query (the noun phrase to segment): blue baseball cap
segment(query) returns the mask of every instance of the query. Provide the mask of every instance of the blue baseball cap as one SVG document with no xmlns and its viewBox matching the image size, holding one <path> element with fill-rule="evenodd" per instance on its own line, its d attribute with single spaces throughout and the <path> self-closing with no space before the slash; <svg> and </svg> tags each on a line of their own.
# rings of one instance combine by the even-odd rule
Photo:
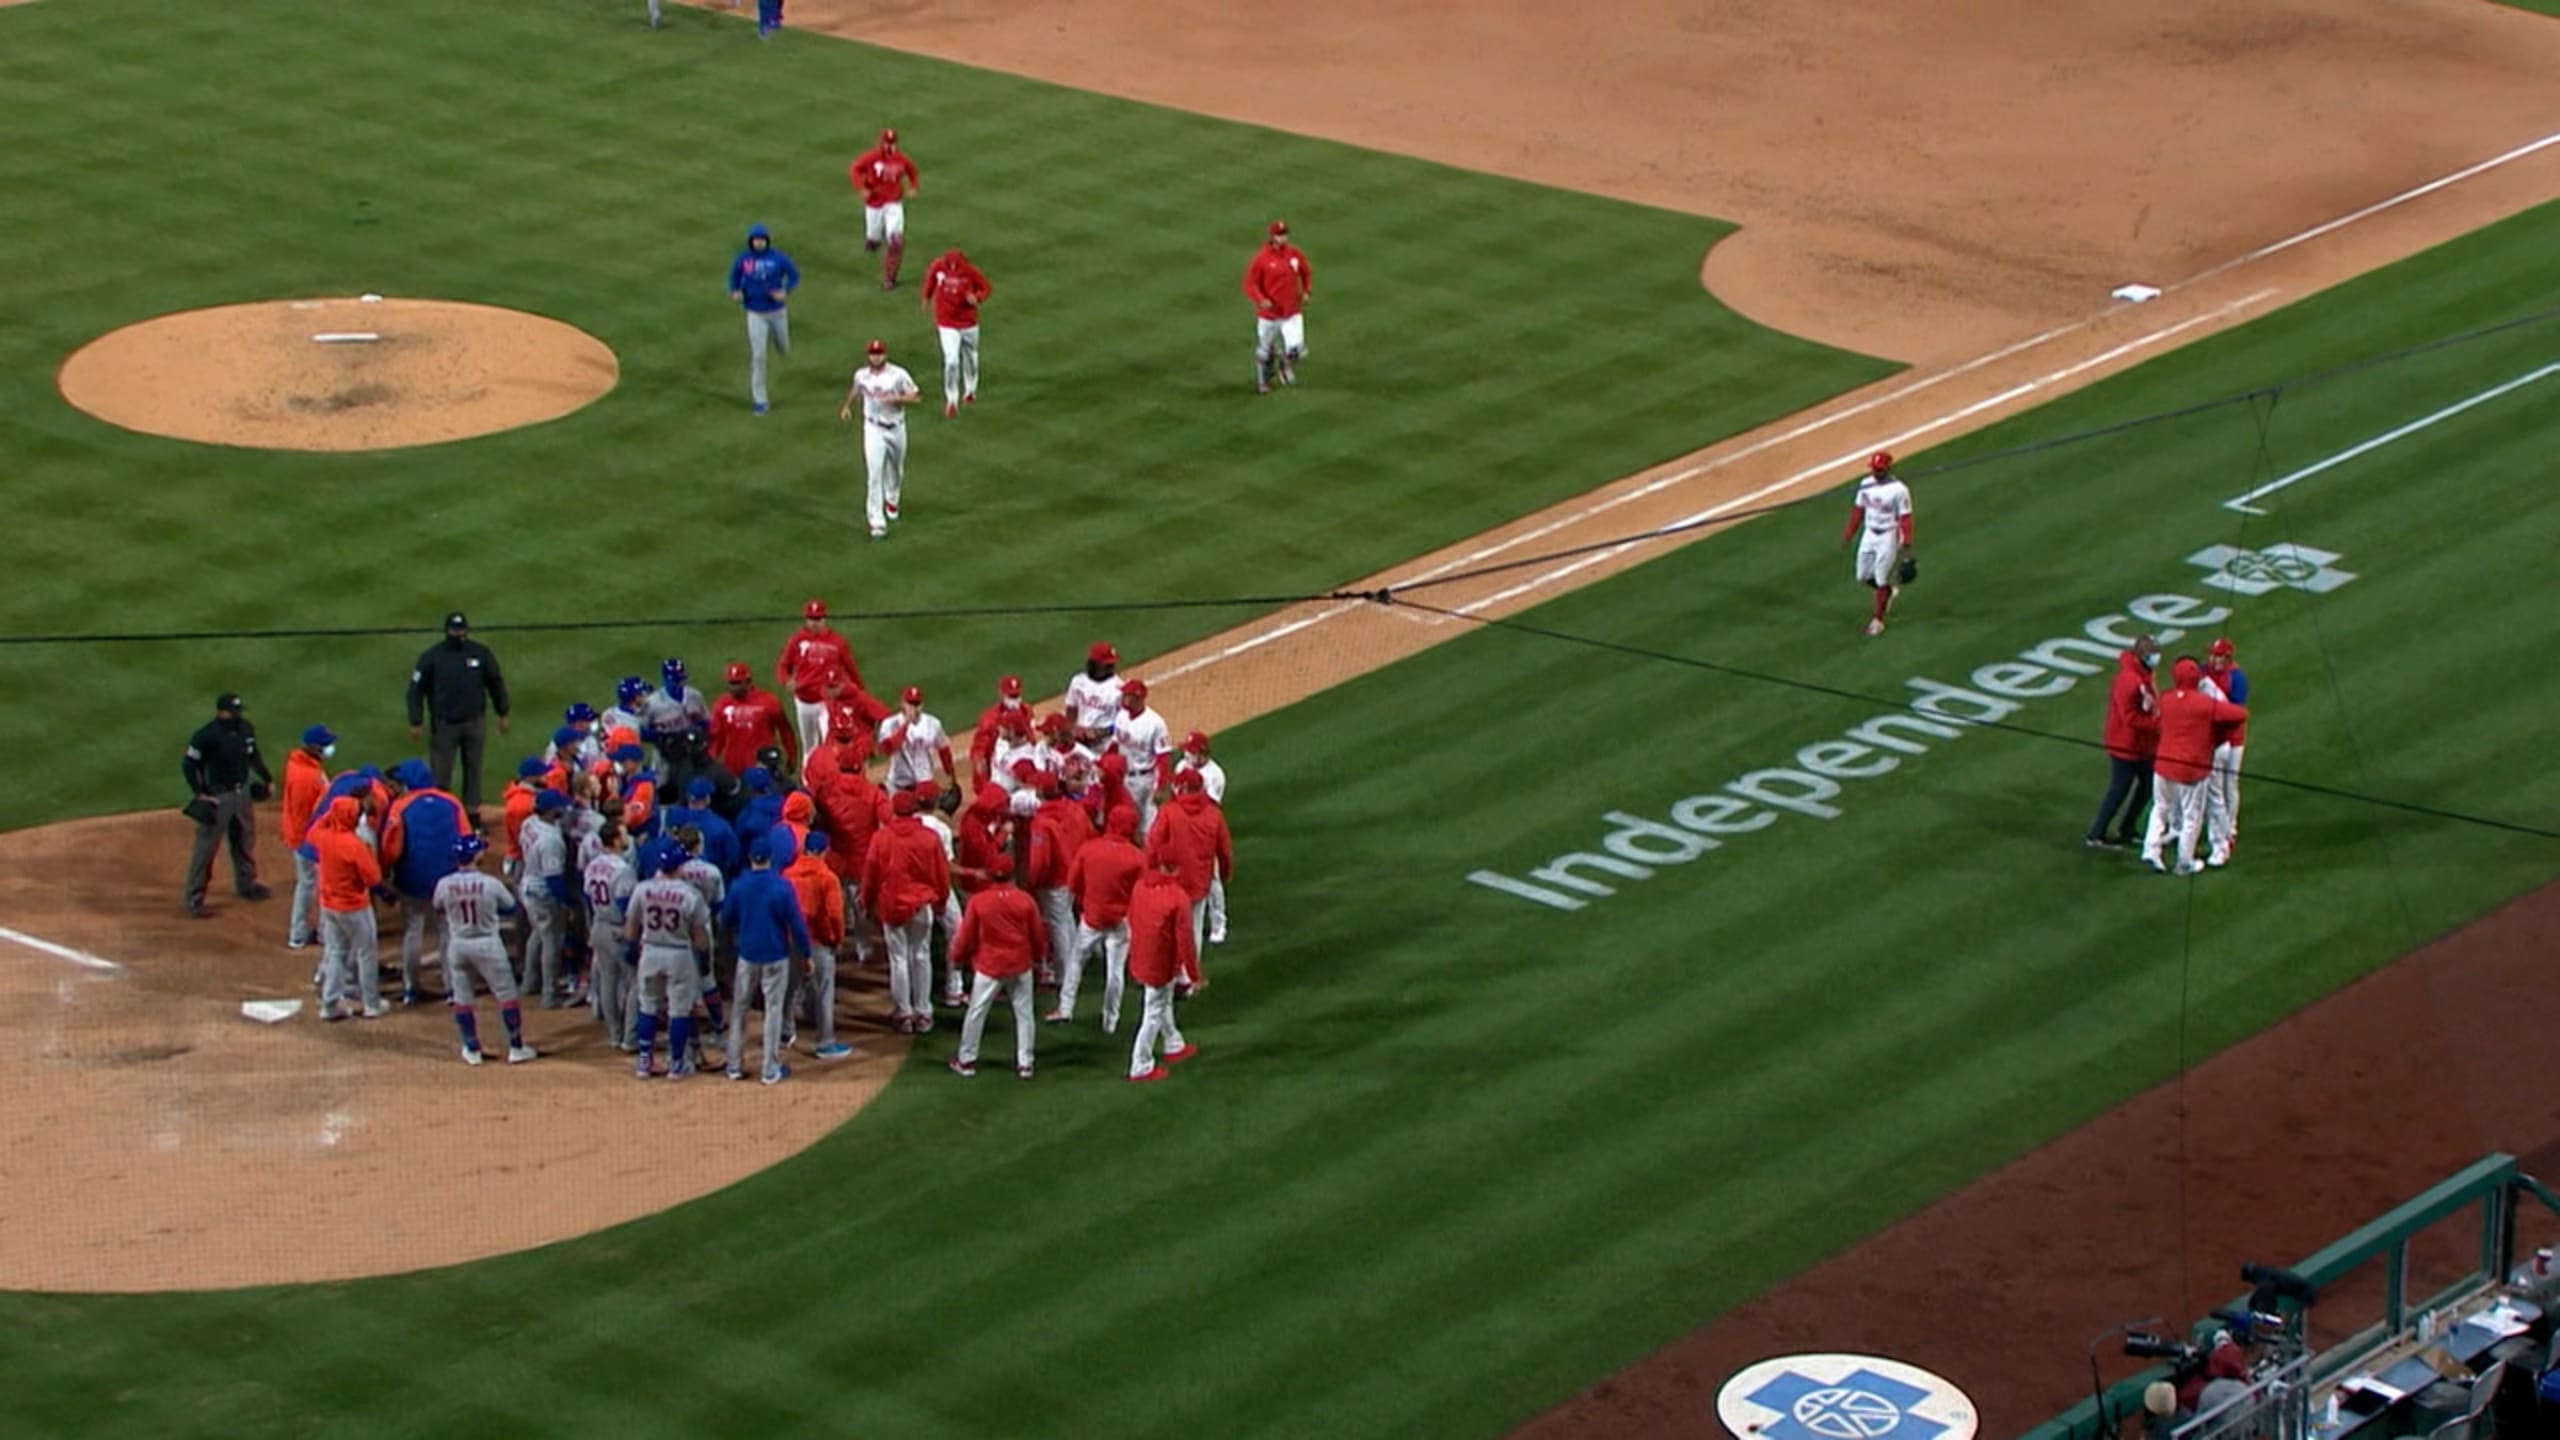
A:
<svg viewBox="0 0 2560 1440">
<path fill-rule="evenodd" d="M 546 814 L 567 808 L 570 804 L 569 797 L 560 791 L 552 789 L 545 789 L 537 796 L 536 809 L 538 813 Z"/>
<path fill-rule="evenodd" d="M 401 762 L 392 769 L 389 778 L 406 789 L 417 790 L 431 788 L 434 783 L 433 773 L 425 762 L 417 759 L 409 759 Z"/>
<path fill-rule="evenodd" d="M 563 712 L 564 721 L 573 724 L 586 724 L 595 722 L 598 717 L 596 710 L 588 703 L 582 701 L 571 704 Z"/>
<path fill-rule="evenodd" d="M 740 777 L 742 785 L 749 791 L 760 794 L 770 792 L 773 781 L 771 770 L 761 765 L 754 765 L 747 768 Z"/>
<path fill-rule="evenodd" d="M 803 848 L 805 854 L 818 855 L 825 853 L 830 846 L 826 834 L 812 829 L 805 838 Z"/>
<path fill-rule="evenodd" d="M 688 798 L 707 798 L 713 795 L 715 788 L 710 778 L 697 776 L 688 783 L 685 792 Z"/>
<path fill-rule="evenodd" d="M 587 737 L 573 727 L 564 725 L 555 729 L 551 737 L 551 743 L 564 750 L 579 746 Z"/>
<path fill-rule="evenodd" d="M 747 858 L 750 864 L 764 863 L 769 864 L 772 858 L 771 848 L 767 840 L 759 838 L 751 842 L 747 848 Z"/>
<path fill-rule="evenodd" d="M 325 746 L 335 744 L 339 737 L 324 725 L 315 724 L 308 727 L 302 732 L 301 743 L 310 746 Z"/>
<path fill-rule="evenodd" d="M 610 758 L 617 762 L 638 762 L 645 759 L 645 753 L 642 747 L 636 744 L 626 744 L 616 747 L 611 753 Z"/>
<path fill-rule="evenodd" d="M 539 756 L 527 756 L 520 761 L 517 773 L 520 778 L 534 778 L 545 774 L 549 768 Z"/>
</svg>

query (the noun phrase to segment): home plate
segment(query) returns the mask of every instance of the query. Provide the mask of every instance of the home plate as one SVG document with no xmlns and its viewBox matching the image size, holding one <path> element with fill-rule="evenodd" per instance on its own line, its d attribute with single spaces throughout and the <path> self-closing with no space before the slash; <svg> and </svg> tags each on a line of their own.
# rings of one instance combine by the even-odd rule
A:
<svg viewBox="0 0 2560 1440">
<path fill-rule="evenodd" d="M 324 344 L 343 343 L 369 343 L 378 341 L 381 337 L 375 332 L 318 332 L 311 337 L 315 342 Z"/>
<path fill-rule="evenodd" d="M 276 1024 L 292 1019 L 303 1010 L 304 1001 L 297 999 L 255 1000 L 243 1002 L 240 1009 L 244 1017 L 266 1024 Z"/>
</svg>

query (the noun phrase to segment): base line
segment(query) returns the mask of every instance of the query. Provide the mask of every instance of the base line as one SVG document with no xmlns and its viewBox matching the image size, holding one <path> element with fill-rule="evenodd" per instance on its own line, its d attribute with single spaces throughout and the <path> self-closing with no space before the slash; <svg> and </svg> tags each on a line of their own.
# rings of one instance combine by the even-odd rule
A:
<svg viewBox="0 0 2560 1440">
<path fill-rule="evenodd" d="M 2267 516 L 2270 512 L 2251 503 L 2313 476 L 2426 429 L 2438 423 L 2560 372 L 2560 363 L 2554 363 L 2478 393 L 2222 502 L 2224 508 L 2255 516 Z"/>
<path fill-rule="evenodd" d="M 90 953 L 41 939 L 13 929 L 0 926 L 0 940 L 5 940 L 101 973 L 122 973 L 123 966 Z"/>
</svg>

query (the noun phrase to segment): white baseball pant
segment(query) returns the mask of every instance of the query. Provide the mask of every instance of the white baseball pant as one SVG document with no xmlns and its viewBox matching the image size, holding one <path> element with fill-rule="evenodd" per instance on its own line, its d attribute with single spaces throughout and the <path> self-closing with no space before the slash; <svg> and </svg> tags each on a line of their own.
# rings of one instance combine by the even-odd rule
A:
<svg viewBox="0 0 2560 1440">
<path fill-rule="evenodd" d="M 979 326 L 938 328 L 943 358 L 943 396 L 946 407 L 974 397 L 978 387 L 979 373 Z"/>
</svg>

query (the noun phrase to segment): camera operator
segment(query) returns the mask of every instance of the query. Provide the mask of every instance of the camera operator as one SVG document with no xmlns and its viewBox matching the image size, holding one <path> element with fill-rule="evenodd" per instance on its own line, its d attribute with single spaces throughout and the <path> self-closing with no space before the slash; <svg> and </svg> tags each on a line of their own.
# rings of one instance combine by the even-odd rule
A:
<svg viewBox="0 0 2560 1440">
<path fill-rule="evenodd" d="M 2228 1330 L 2217 1330 L 2200 1363 L 2181 1365 L 2177 1386 L 2178 1409 L 2190 1416 L 2221 1404 L 2247 1388 L 2250 1367 L 2244 1349 Z"/>
</svg>

